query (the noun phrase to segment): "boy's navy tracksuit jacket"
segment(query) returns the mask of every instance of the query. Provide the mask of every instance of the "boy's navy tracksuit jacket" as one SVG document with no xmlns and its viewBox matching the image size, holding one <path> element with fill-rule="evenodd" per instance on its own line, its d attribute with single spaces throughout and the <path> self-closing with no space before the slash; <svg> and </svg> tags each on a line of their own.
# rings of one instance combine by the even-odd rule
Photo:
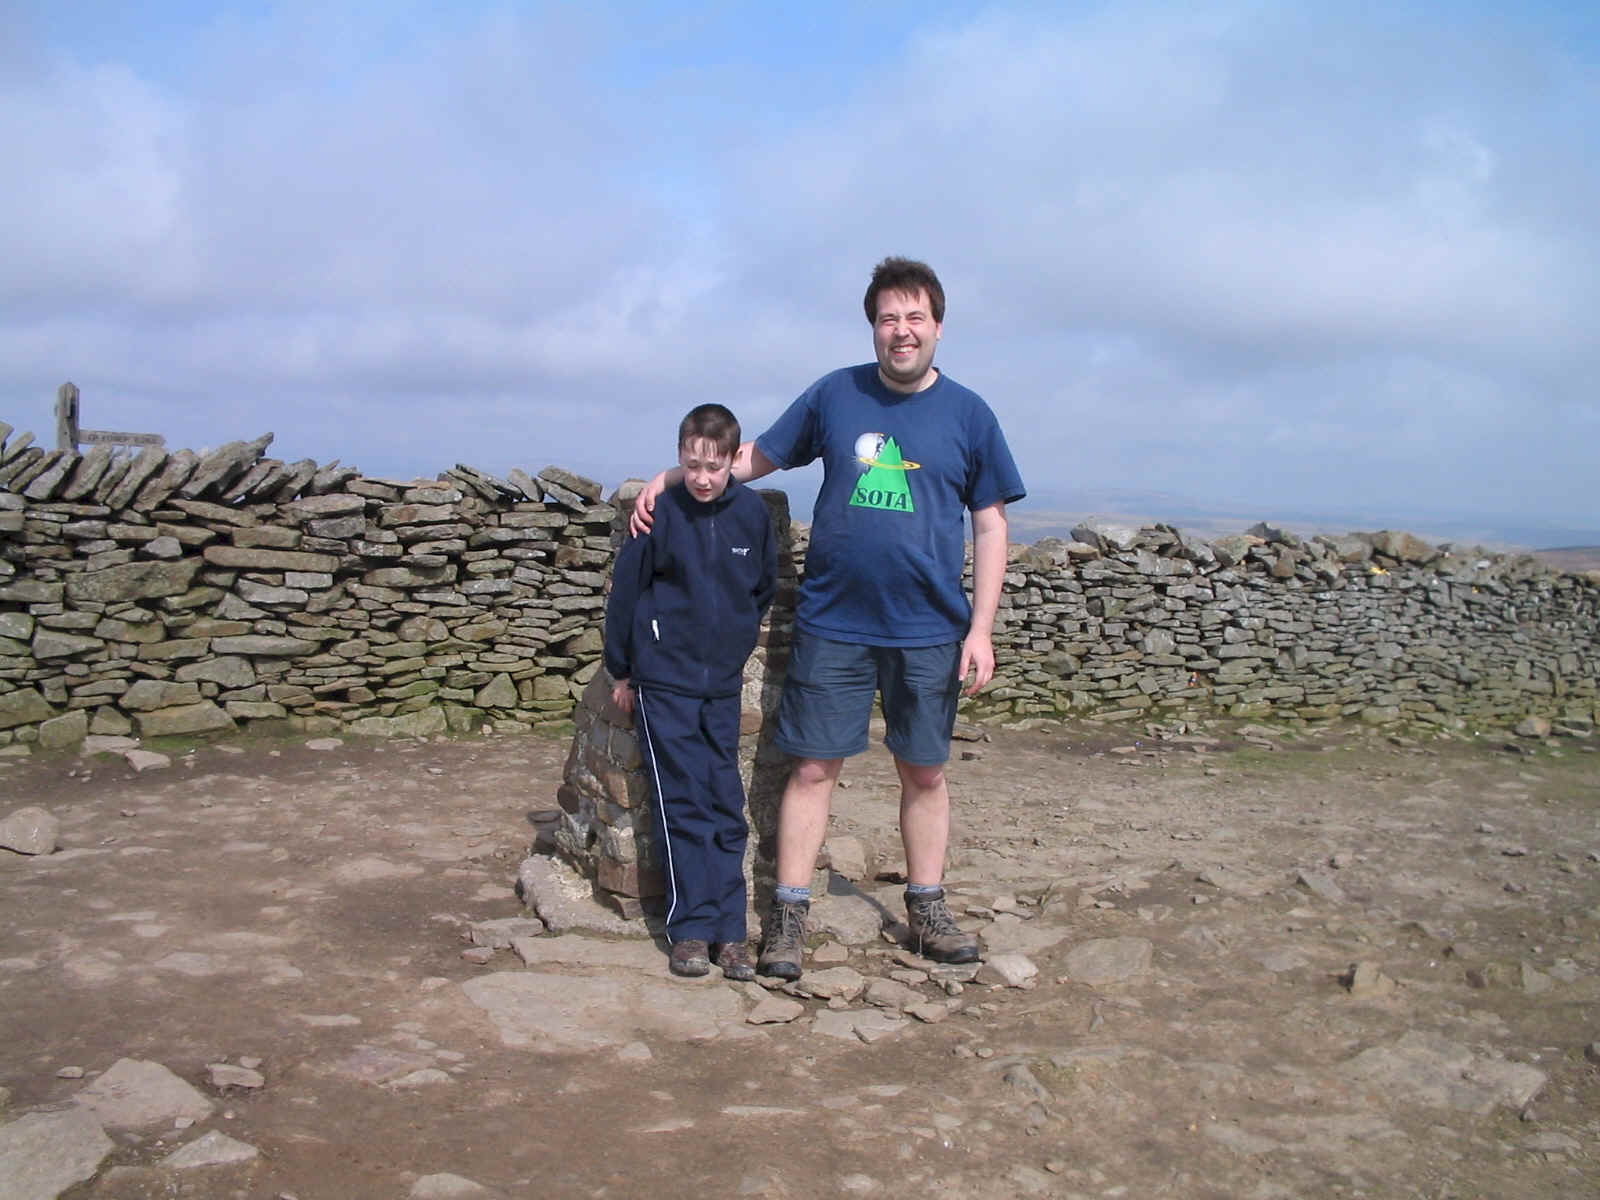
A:
<svg viewBox="0 0 1600 1200">
<path fill-rule="evenodd" d="M 657 803 L 658 855 L 667 886 L 667 929 L 670 940 L 702 939 L 716 944 L 743 941 L 746 935 L 743 855 L 748 832 L 738 758 L 742 672 L 776 588 L 776 539 L 764 500 L 749 488 L 732 479 L 721 497 L 703 504 L 681 485 L 663 491 L 655 507 L 653 529 L 624 543 L 616 559 L 605 625 L 604 662 L 613 679 L 630 679 L 636 690 L 635 720 Z"/>
</svg>

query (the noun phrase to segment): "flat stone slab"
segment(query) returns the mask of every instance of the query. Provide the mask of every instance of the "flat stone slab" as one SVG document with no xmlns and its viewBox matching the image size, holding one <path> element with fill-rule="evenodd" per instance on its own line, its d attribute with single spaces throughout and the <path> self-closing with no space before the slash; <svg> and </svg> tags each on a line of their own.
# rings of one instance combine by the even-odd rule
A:
<svg viewBox="0 0 1600 1200">
<path fill-rule="evenodd" d="M 364 856 L 336 866 L 331 873 L 335 883 L 346 885 L 413 877 L 422 874 L 423 869 L 420 865 L 395 863 L 377 856 Z"/>
<path fill-rule="evenodd" d="M 757 1003 L 747 1016 L 747 1022 L 754 1025 L 779 1024 L 786 1024 L 799 1018 L 806 1012 L 805 1006 L 798 1001 L 781 996 L 769 995 Z"/>
<path fill-rule="evenodd" d="M 1500 1105 L 1520 1111 L 1538 1094 L 1547 1080 L 1545 1073 L 1528 1065 L 1475 1054 L 1469 1047 L 1423 1031 L 1411 1031 L 1389 1045 L 1370 1047 L 1339 1067 L 1340 1074 L 1383 1090 L 1398 1092 L 1430 1106 L 1487 1115 Z"/>
<path fill-rule="evenodd" d="M 38 741 L 41 749 L 51 751 L 65 750 L 82 742 L 88 731 L 89 721 L 88 714 L 80 709 L 43 722 L 38 729 Z"/>
<path fill-rule="evenodd" d="M 60 821 L 46 810 L 35 806 L 18 808 L 0 821 L 0 848 L 31 856 L 52 853 L 58 846 Z"/>
<path fill-rule="evenodd" d="M 161 1160 L 164 1166 L 180 1170 L 236 1164 L 249 1161 L 260 1155 L 257 1148 L 213 1129 Z"/>
<path fill-rule="evenodd" d="M 465 1177 L 449 1173 L 438 1173 L 419 1178 L 408 1193 L 410 1200 L 499 1200 L 502 1194 Z"/>
<path fill-rule="evenodd" d="M 898 889 L 891 889 L 895 898 L 890 905 L 877 896 L 862 892 L 836 875 L 828 893 L 813 902 L 808 923 L 812 931 L 825 933 L 848 945 L 861 945 L 875 943 L 886 923 L 904 914 Z"/>
<path fill-rule="evenodd" d="M 180 1117 L 199 1122 L 210 1116 L 214 1105 L 206 1096 L 159 1063 L 124 1058 L 119 1060 L 75 1098 L 77 1103 L 107 1127 L 139 1129 L 170 1122 Z"/>
<path fill-rule="evenodd" d="M 905 1011 L 924 1002 L 928 997 L 905 984 L 893 979 L 874 978 L 868 981 L 865 993 L 866 1002 L 877 1007 L 893 1009 L 897 1011 Z"/>
<path fill-rule="evenodd" d="M 7 1200 L 52 1200 L 75 1184 L 93 1177 L 104 1159 L 115 1147 L 93 1115 L 77 1108 L 53 1112 L 32 1113 L 0 1127 L 0 1195 Z"/>
<path fill-rule="evenodd" d="M 202 562 L 197 558 L 167 562 L 148 561 L 116 565 L 103 569 L 69 576 L 66 582 L 66 593 L 73 602 L 112 603 L 177 595 L 187 591 Z"/>
<path fill-rule="evenodd" d="M 1091 940 L 1074 947 L 1065 958 L 1065 974 L 1074 981 L 1096 986 L 1136 978 L 1150 970 L 1153 956 L 1153 945 L 1148 939 L 1123 937 Z"/>
<path fill-rule="evenodd" d="M 1046 920 L 1023 920 L 1017 917 L 1003 914 L 981 930 L 982 941 L 987 952 L 991 955 L 1016 954 L 1027 956 L 1039 955 L 1065 940 L 1073 931 L 1067 926 Z"/>
<path fill-rule="evenodd" d="M 205 561 L 213 565 L 246 570 L 267 571 L 331 572 L 337 570 L 340 561 L 336 556 L 310 552 L 239 547 L 219 544 L 206 547 L 201 553 Z"/>
<path fill-rule="evenodd" d="M 135 714 L 141 737 L 177 736 L 235 728 L 234 721 L 225 711 L 208 699 L 191 704 L 181 705 Z"/>
<path fill-rule="evenodd" d="M 618 1047 L 649 1035 L 679 1042 L 709 1040 L 744 1025 L 744 1004 L 732 989 L 711 983 L 697 985 L 634 974 L 590 977 L 550 974 L 532 970 L 481 975 L 462 984 L 462 991 L 490 1017 L 505 1045 L 552 1053 Z"/>
<path fill-rule="evenodd" d="M 219 1090 L 231 1087 L 254 1090 L 265 1086 L 265 1078 L 259 1071 L 238 1065 L 226 1063 L 206 1064 L 211 1085 Z"/>
<path fill-rule="evenodd" d="M 433 1059 L 423 1053 L 363 1044 L 356 1047 L 351 1053 L 327 1066 L 329 1073 L 369 1084 L 386 1084 L 432 1065 Z"/>
<path fill-rule="evenodd" d="M 837 966 L 818 970 L 809 970 L 790 986 L 798 993 L 825 1000 L 835 998 L 851 1001 L 860 996 L 866 986 L 867 981 L 861 973 L 848 966 Z"/>
<path fill-rule="evenodd" d="M 24 688 L 0 696 L 0 729 L 10 728 L 16 725 L 40 722 L 52 716 L 54 711 L 37 690 L 32 688 Z"/>
<path fill-rule="evenodd" d="M 811 1024 L 811 1031 L 816 1034 L 847 1041 L 875 1042 L 900 1032 L 912 1023 L 899 1014 L 876 1009 L 847 1009 L 843 1010 L 823 1010 L 817 1013 Z"/>
<path fill-rule="evenodd" d="M 431 1067 L 416 1070 L 391 1081 L 387 1086 L 394 1089 L 406 1090 L 442 1084 L 450 1084 L 455 1082 L 454 1078 L 442 1069 Z"/>
<path fill-rule="evenodd" d="M 1029 987 L 1038 974 L 1038 967 L 1023 954 L 1004 954 L 991 957 L 978 970 L 975 979 L 978 983 L 1018 988 Z"/>
<path fill-rule="evenodd" d="M 195 978 L 207 977 L 222 973 L 227 969 L 225 960 L 213 955 L 198 951 L 176 951 L 159 958 L 152 965 L 155 969 L 170 970 Z"/>
<path fill-rule="evenodd" d="M 546 931 L 541 921 L 534 917 L 520 916 L 471 923 L 469 933 L 474 945 L 502 949 L 512 949 L 515 938 L 540 938 Z M 480 891 L 480 897 L 498 901 L 505 898 L 505 888 L 490 884 Z"/>
<path fill-rule="evenodd" d="M 170 757 L 162 753 L 140 749 L 131 749 L 123 752 L 123 756 L 127 763 L 137 773 L 141 773 L 147 770 L 170 767 L 171 761 Z"/>
<path fill-rule="evenodd" d="M 620 942 L 573 936 L 557 937 L 513 937 L 510 946 L 528 967 L 560 965 L 573 967 L 614 968 L 668 975 L 668 956 L 652 943 L 636 940 Z"/>
<path fill-rule="evenodd" d="M 812 1020 L 810 1027 L 811 1033 L 851 1042 L 857 1041 L 855 1020 L 860 1013 L 847 1010 L 823 1010 L 818 1012 Z"/>
<path fill-rule="evenodd" d="M 1318 898 L 1333 904 L 1340 904 L 1346 902 L 1347 896 L 1329 872 L 1310 869 L 1303 869 L 1297 872 L 1296 883 Z"/>
</svg>

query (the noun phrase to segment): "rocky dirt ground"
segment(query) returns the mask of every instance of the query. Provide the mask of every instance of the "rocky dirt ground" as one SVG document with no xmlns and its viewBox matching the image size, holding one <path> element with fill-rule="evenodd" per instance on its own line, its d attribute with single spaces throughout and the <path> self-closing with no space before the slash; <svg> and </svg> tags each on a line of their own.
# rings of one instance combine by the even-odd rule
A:
<svg viewBox="0 0 1600 1200">
<path fill-rule="evenodd" d="M 31 804 L 60 819 L 57 853 L 0 855 L 0 1198 L 381 1198 L 438 1196 L 1407 1197 L 1600 1196 L 1600 762 L 1590 742 L 1416 741 L 1351 729 L 1304 735 L 1263 727 L 1162 730 L 1082 724 L 994 734 L 956 747 L 952 899 L 984 933 L 992 965 L 981 974 L 935 969 L 887 941 L 878 925 L 899 906 L 892 881 L 839 881 L 817 911 L 828 931 L 798 993 L 669 977 L 658 945 L 616 925 L 545 857 L 522 862 L 554 802 L 565 740 L 501 737 L 387 744 L 232 742 L 173 749 L 171 765 L 137 772 L 120 756 L 0 759 L 0 817 Z M 894 865 L 894 793 L 890 760 L 878 749 L 848 765 L 834 828 Z M 537 907 L 561 933 L 543 932 L 513 891 L 520 867 Z"/>
</svg>

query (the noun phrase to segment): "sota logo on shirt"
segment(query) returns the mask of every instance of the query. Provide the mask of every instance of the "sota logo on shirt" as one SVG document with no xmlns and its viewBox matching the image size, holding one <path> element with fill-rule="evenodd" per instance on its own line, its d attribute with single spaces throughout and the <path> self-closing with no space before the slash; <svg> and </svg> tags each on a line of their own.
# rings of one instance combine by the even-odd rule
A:
<svg viewBox="0 0 1600 1200">
<path fill-rule="evenodd" d="M 856 483 L 848 505 L 907 513 L 915 511 L 909 480 L 909 472 L 920 468 L 921 463 L 905 460 L 895 439 L 880 433 L 864 433 L 855 442 L 856 458 L 867 468 Z"/>
</svg>

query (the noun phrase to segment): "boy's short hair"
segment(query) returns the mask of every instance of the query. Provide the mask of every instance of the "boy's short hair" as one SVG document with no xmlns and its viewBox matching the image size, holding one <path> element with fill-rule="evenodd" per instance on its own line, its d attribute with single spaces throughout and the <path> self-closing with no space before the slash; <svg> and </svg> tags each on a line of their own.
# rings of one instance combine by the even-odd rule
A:
<svg viewBox="0 0 1600 1200">
<path fill-rule="evenodd" d="M 877 298 L 882 291 L 891 291 L 914 295 L 921 290 L 926 293 L 934 322 L 942 324 L 945 312 L 945 293 L 933 269 L 923 262 L 896 256 L 885 257 L 875 268 L 864 298 L 865 313 L 869 322 L 875 324 L 877 319 Z"/>
<path fill-rule="evenodd" d="M 689 412 L 681 422 L 678 435 L 678 446 L 681 451 L 693 441 L 703 439 L 711 442 L 719 454 L 731 459 L 736 455 L 742 439 L 740 425 L 732 412 L 722 404 L 709 403 L 698 406 Z"/>
</svg>

